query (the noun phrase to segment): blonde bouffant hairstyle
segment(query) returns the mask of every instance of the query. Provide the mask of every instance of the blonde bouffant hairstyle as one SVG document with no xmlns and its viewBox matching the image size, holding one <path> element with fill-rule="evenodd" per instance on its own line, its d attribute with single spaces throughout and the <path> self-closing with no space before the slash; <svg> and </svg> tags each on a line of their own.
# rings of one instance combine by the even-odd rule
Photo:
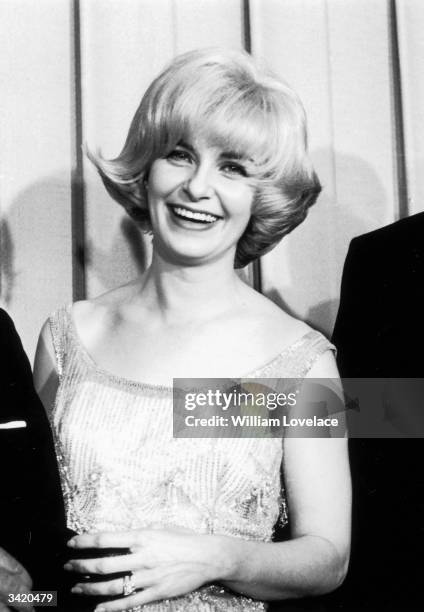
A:
<svg viewBox="0 0 424 612">
<path fill-rule="evenodd" d="M 211 142 L 252 161 L 255 195 L 251 218 L 237 245 L 234 267 L 240 268 L 269 251 L 286 235 L 305 219 L 308 209 L 315 201 L 322 188 L 308 156 L 305 112 L 298 95 L 284 82 L 258 66 L 247 53 L 215 48 L 192 51 L 176 57 L 152 83 L 144 95 L 132 121 L 123 149 L 116 159 L 106 160 L 98 153 L 94 154 L 88 151 L 88 156 L 97 168 L 108 192 L 146 232 L 151 230 L 145 184 L 151 165 L 156 159 L 164 157 L 181 141 L 189 142 L 193 135 L 203 135 Z"/>
</svg>

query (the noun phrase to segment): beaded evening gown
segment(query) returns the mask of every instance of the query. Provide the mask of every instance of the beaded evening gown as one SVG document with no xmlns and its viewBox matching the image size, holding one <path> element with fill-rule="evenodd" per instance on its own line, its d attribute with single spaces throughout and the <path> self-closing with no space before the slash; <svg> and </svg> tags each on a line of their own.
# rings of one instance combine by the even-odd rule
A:
<svg viewBox="0 0 424 612">
<path fill-rule="evenodd" d="M 98 531 L 141 529 L 161 525 L 165 528 L 182 527 L 204 534 L 215 534 L 260 541 L 270 541 L 277 521 L 284 525 L 287 521 L 287 508 L 280 473 L 283 449 L 282 439 L 268 438 L 243 438 L 185 439 L 173 437 L 172 388 L 136 382 L 110 374 L 96 365 L 79 340 L 71 313 L 71 305 L 54 312 L 50 320 L 60 382 L 54 407 L 50 418 L 54 434 L 64 496 L 68 527 L 78 533 Z M 147 605 L 142 608 L 145 612 L 254 612 L 266 609 L 266 604 L 231 592 L 217 585 L 210 585 L 184 596 Z M 318 356 L 333 346 L 319 332 L 310 331 L 267 364 L 246 376 L 254 378 L 303 378 Z"/>
</svg>

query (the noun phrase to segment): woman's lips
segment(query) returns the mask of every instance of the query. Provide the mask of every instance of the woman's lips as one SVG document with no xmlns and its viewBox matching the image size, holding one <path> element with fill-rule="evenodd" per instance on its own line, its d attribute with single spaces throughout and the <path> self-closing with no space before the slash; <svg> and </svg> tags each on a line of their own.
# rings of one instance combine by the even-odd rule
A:
<svg viewBox="0 0 424 612">
<path fill-rule="evenodd" d="M 206 211 L 195 211 L 180 205 L 170 204 L 169 207 L 175 217 L 182 220 L 205 225 L 212 225 L 222 217 L 218 216 Z"/>
</svg>

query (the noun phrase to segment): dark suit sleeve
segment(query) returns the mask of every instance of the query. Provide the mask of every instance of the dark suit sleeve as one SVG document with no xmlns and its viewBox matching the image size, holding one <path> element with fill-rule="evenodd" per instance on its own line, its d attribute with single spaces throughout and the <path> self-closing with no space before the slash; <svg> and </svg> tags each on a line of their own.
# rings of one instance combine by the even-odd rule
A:
<svg viewBox="0 0 424 612">
<path fill-rule="evenodd" d="M 353 240 L 350 245 L 344 265 L 341 288 L 339 309 L 333 333 L 332 340 L 337 349 L 337 362 L 342 377 L 359 377 L 363 368 L 366 348 L 370 341 L 369 331 L 370 313 L 369 293 L 370 283 L 367 279 L 369 273 L 367 269 L 367 262 L 362 254 L 357 241 Z"/>
<path fill-rule="evenodd" d="M 44 588 L 54 585 L 61 547 L 63 543 L 65 525 L 63 504 L 52 436 L 47 416 L 33 386 L 31 367 L 13 323 L 6 313 L 0 309 L 0 331 L 3 368 L 1 374 L 1 398 L 0 421 L 25 421 L 27 428 L 0 430 L 2 442 L 0 453 L 1 466 L 8 466 L 1 479 L 0 530 L 0 546 L 4 546 L 25 565 L 33 577 L 35 585 Z"/>
<path fill-rule="evenodd" d="M 353 438 L 349 441 L 353 488 L 352 551 L 350 568 L 342 593 L 344 605 L 348 602 L 355 609 L 417 609 L 421 603 L 421 584 L 416 571 L 422 551 L 418 536 L 422 529 L 422 483 L 416 466 L 422 464 L 422 440 L 371 438 Z M 414 277 L 415 269 L 411 262 L 410 234 L 403 237 L 404 224 L 381 229 L 353 240 L 350 246 L 343 272 L 339 310 L 333 334 L 333 341 L 338 350 L 338 365 L 343 378 L 376 378 L 411 376 L 411 372 L 419 372 L 420 362 L 417 358 L 415 345 L 421 348 L 422 316 L 413 315 L 417 298 L 413 292 L 420 281 Z"/>
<path fill-rule="evenodd" d="M 4 369 L 2 374 L 3 382 L 11 387 L 16 385 L 19 381 L 20 386 L 27 388 L 32 386 L 32 376 L 30 364 L 22 346 L 20 338 L 10 317 L 5 311 L 0 309 L 0 323 L 1 335 L 2 361 L 4 365 Z"/>
</svg>

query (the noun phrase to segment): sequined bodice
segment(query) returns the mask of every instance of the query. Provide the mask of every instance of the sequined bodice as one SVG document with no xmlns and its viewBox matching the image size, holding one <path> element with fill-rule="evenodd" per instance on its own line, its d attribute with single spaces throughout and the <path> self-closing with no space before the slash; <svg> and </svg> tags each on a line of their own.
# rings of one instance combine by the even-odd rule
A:
<svg viewBox="0 0 424 612">
<path fill-rule="evenodd" d="M 60 381 L 54 408 L 50 417 L 55 437 L 66 509 L 68 527 L 77 532 L 137 529 L 160 525 L 165 528 L 184 527 L 205 534 L 218 534 L 254 540 L 270 541 L 277 520 L 284 524 L 287 520 L 286 504 L 280 474 L 283 446 L 281 439 L 177 439 L 172 436 L 172 389 L 130 381 L 112 375 L 97 367 L 80 342 L 73 323 L 70 306 L 59 310 L 50 319 Z M 265 604 L 232 594 L 219 587 L 211 586 L 174 600 L 144 606 L 145 611 L 244 611 L 265 610 Z M 251 373 L 250 377 L 303 377 L 319 354 L 331 346 L 321 334 L 312 330 L 265 366 Z"/>
</svg>

